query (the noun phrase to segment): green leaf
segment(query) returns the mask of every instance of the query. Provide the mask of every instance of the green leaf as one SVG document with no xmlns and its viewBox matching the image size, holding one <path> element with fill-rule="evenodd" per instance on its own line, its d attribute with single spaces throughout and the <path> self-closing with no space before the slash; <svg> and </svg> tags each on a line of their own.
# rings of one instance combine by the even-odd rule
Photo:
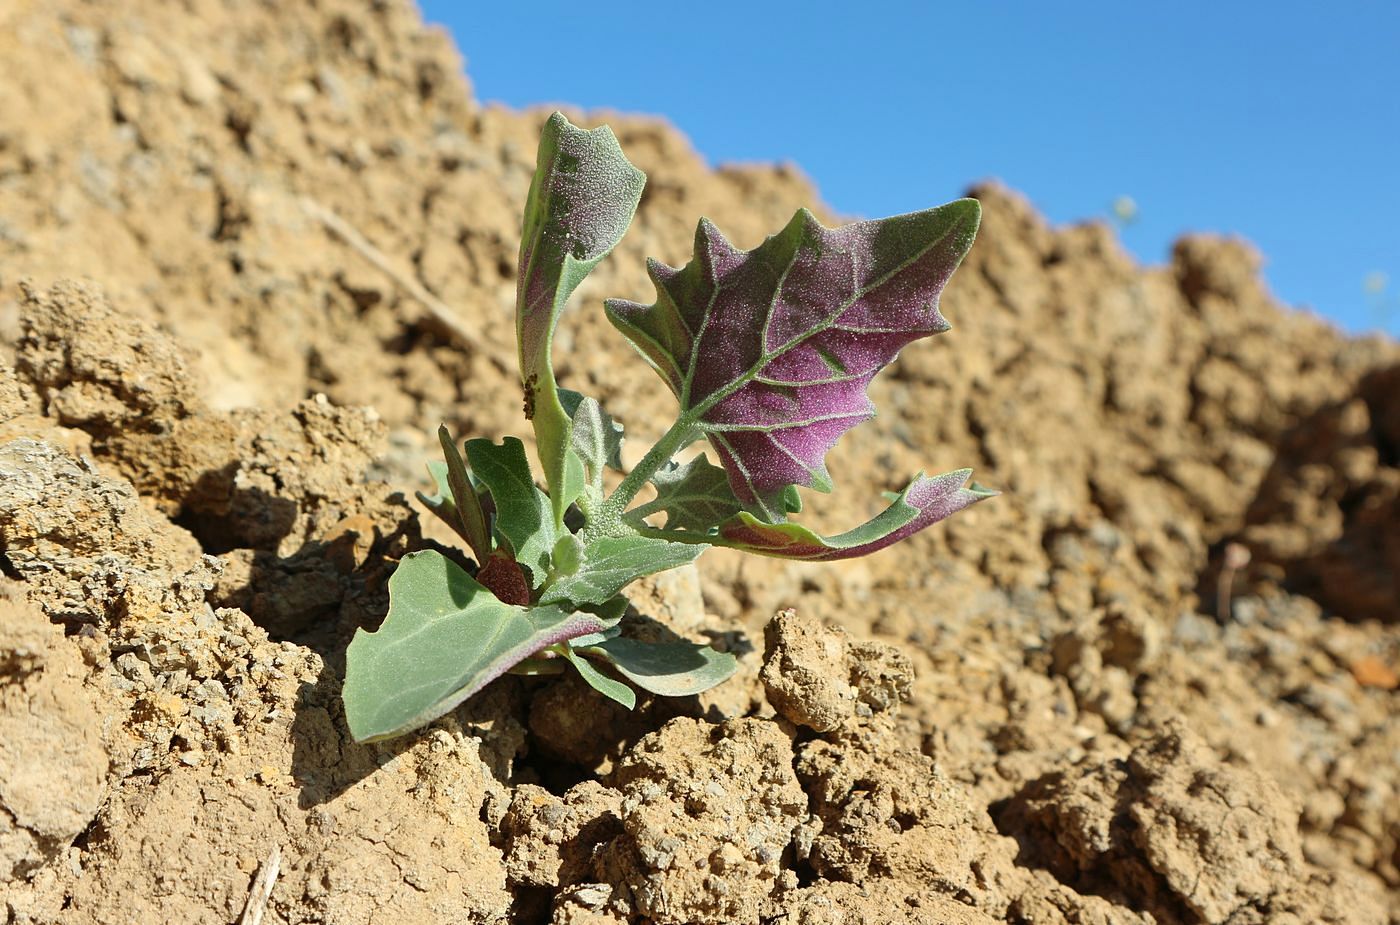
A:
<svg viewBox="0 0 1400 925">
<path fill-rule="evenodd" d="M 599 617 L 610 630 L 617 625 L 625 614 L 631 602 L 624 596 L 617 595 L 602 604 L 589 604 L 581 605 L 580 608 Z"/>
<path fill-rule="evenodd" d="M 477 562 L 484 563 L 493 549 L 485 515 L 478 496 L 472 484 L 464 462 L 447 427 L 441 424 L 437 434 L 444 453 L 447 484 L 454 502 L 455 513 L 459 522 L 458 531 L 468 543 Z"/>
<path fill-rule="evenodd" d="M 666 528 L 706 532 L 740 511 L 745 506 L 734 494 L 725 471 L 711 464 L 705 456 L 701 455 L 684 464 L 671 464 L 658 471 L 651 479 L 657 490 L 657 497 L 643 507 L 648 512 L 659 511 L 667 513 Z"/>
<path fill-rule="evenodd" d="M 519 676 L 532 677 L 554 676 L 564 673 L 568 667 L 567 659 L 559 658 L 531 657 L 518 663 L 510 669 L 508 673 Z"/>
<path fill-rule="evenodd" d="M 571 421 L 572 432 L 571 445 L 580 458 L 586 470 L 589 491 L 596 500 L 603 495 L 603 468 L 608 465 L 618 471 L 622 469 L 620 454 L 624 431 L 596 400 L 569 389 L 559 389 L 559 397 Z"/>
<path fill-rule="evenodd" d="M 555 523 L 551 514 L 548 497 L 534 484 L 522 442 L 516 437 L 506 437 L 500 446 L 485 438 L 469 440 L 466 445 L 467 457 L 476 476 L 490 491 L 496 507 L 495 529 L 506 538 L 515 552 L 516 561 L 530 569 L 533 587 L 539 587 L 549 569 L 549 556 L 557 540 Z"/>
<path fill-rule="evenodd" d="M 503 604 L 452 561 L 432 550 L 405 555 L 389 582 L 390 610 L 378 632 L 357 631 L 346 652 L 346 676 L 343 693 L 347 721 L 355 741 L 364 742 L 389 738 L 406 733 L 450 711 L 499 676 L 538 651 L 569 639 L 600 631 L 604 625 L 595 615 L 552 607 L 517 607 Z"/>
<path fill-rule="evenodd" d="M 436 487 L 436 494 L 428 495 L 421 491 L 416 492 L 416 496 L 423 505 L 463 538 L 467 539 L 459 518 L 448 481 L 447 466 L 445 462 L 437 460 L 429 460 L 426 465 Z"/>
<path fill-rule="evenodd" d="M 570 532 L 559 537 L 551 553 L 551 568 L 556 575 L 566 577 L 576 574 L 582 566 L 584 559 L 584 548 L 578 537 Z"/>
<path fill-rule="evenodd" d="M 575 605 L 602 604 L 609 601 L 624 587 L 635 579 L 686 564 L 697 558 L 706 547 L 702 544 L 688 545 L 640 536 L 598 538 L 585 547 L 582 565 L 574 575 L 560 578 L 541 595 L 540 604 L 567 603 Z"/>
<path fill-rule="evenodd" d="M 596 690 L 630 710 L 635 708 L 637 694 L 629 686 L 602 673 L 585 658 L 581 657 L 569 646 L 562 647 L 564 655 L 587 683 Z"/>
<path fill-rule="evenodd" d="M 599 632 L 576 638 L 570 641 L 571 648 L 581 649 L 596 645 L 621 634 L 621 626 L 613 625 Z"/>
<path fill-rule="evenodd" d="M 520 367 L 527 414 L 534 426 L 540 460 L 549 489 L 556 528 L 562 526 L 564 513 L 583 489 L 583 466 L 570 449 L 570 420 L 560 401 L 552 364 L 552 340 L 559 317 L 571 293 L 621 238 L 632 221 L 646 176 L 627 161 L 610 129 L 605 126 L 589 131 L 577 128 L 558 112 L 551 115 L 542 132 L 535 172 L 526 202 L 519 266 L 516 319 Z"/>
<path fill-rule="evenodd" d="M 719 652 L 707 646 L 688 642 L 660 643 L 647 643 L 620 636 L 587 646 L 578 646 L 579 651 L 604 658 L 627 678 L 645 690 L 661 696 L 688 696 L 707 690 L 728 679 L 737 671 L 737 660 L 732 654 Z"/>
</svg>

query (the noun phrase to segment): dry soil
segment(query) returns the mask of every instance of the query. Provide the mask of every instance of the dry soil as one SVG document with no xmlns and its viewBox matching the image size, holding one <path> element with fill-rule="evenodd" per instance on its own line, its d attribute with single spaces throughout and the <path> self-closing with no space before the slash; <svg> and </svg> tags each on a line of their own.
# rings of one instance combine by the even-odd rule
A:
<svg viewBox="0 0 1400 925">
<path fill-rule="evenodd" d="M 475 102 L 453 47 L 399 0 L 262 4 L 13 0 L 0 6 L 0 914 L 6 923 L 235 923 L 262 863 L 278 847 L 282 863 L 262 922 L 273 923 L 1125 923 L 1400 923 L 1400 346 L 1386 339 L 1349 339 L 1314 317 L 1281 308 L 1260 283 L 1258 254 L 1237 239 L 1183 238 L 1165 266 L 1139 267 L 1101 224 L 1052 229 L 1023 198 L 992 183 L 975 187 L 986 222 L 943 302 L 954 331 L 911 347 L 872 387 L 880 416 L 832 456 L 841 498 L 811 498 L 817 524 L 853 524 L 916 471 L 970 467 L 1005 494 L 873 558 L 829 566 L 792 565 L 717 552 L 635 589 L 633 619 L 734 651 L 740 675 L 705 696 L 622 711 L 574 680 L 504 679 L 419 735 L 366 747 L 348 739 L 339 699 L 345 642 L 384 616 L 386 578 L 402 553 L 448 540 L 411 501 L 438 424 L 493 438 L 522 428 L 511 360 L 516 237 L 543 112 L 508 112 Z M 794 167 L 707 167 L 675 130 L 654 119 L 575 112 L 577 121 L 608 121 L 650 181 L 632 233 L 581 290 L 559 336 L 560 375 L 628 423 L 632 461 L 673 409 L 599 311 L 603 295 L 650 300 L 642 257 L 683 263 L 701 214 L 750 247 L 804 204 L 835 220 Z M 413 290 L 439 300 L 462 324 L 446 324 Z M 1230 543 L 1250 552 L 1247 566 L 1224 568 Z"/>
</svg>

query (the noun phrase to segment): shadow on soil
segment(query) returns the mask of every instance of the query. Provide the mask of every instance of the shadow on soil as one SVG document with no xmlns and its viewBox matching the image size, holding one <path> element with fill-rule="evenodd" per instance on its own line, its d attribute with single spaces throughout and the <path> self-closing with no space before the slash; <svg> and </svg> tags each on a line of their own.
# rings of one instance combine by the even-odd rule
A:
<svg viewBox="0 0 1400 925">
<path fill-rule="evenodd" d="M 1249 564 L 1231 579 L 1235 593 L 1246 591 L 1254 576 L 1285 582 L 1293 592 L 1311 597 L 1333 614 L 1354 621 L 1373 619 L 1392 623 L 1400 612 L 1400 365 L 1365 375 L 1350 396 L 1316 410 L 1283 434 L 1275 447 L 1275 458 L 1245 512 L 1240 535 L 1251 555 Z M 1225 540 L 1211 549 L 1211 566 L 1200 578 L 1197 591 L 1203 601 L 1215 601 L 1222 581 Z"/>
</svg>

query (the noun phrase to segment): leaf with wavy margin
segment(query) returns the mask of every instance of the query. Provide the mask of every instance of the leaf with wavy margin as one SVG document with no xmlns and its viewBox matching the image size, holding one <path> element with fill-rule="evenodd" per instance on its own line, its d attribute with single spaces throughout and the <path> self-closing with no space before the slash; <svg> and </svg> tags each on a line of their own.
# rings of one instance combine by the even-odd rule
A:
<svg viewBox="0 0 1400 925">
<path fill-rule="evenodd" d="M 495 508 L 495 531 L 510 544 L 516 562 L 530 569 L 532 587 L 539 587 L 548 571 L 551 553 L 558 537 L 550 511 L 549 499 L 534 483 L 522 442 L 516 437 L 507 437 L 498 445 L 485 438 L 476 438 L 466 442 L 466 451 L 472 472 L 490 492 Z"/>
<path fill-rule="evenodd" d="M 784 518 L 783 492 L 790 484 L 830 490 L 824 455 L 845 431 L 874 414 L 865 390 L 873 377 L 909 342 L 950 328 L 937 307 L 941 290 L 972 244 L 980 219 L 980 205 L 966 198 L 925 211 L 827 229 L 804 209 L 782 230 L 751 251 L 736 250 L 709 221 L 701 219 L 695 239 L 693 260 L 680 270 L 650 260 L 648 267 L 658 298 L 652 306 L 617 299 L 606 302 L 609 319 L 656 368 L 681 403 L 681 418 L 710 440 L 727 471 L 732 489 L 751 511 L 774 523 Z"/>
<path fill-rule="evenodd" d="M 603 494 L 603 470 L 606 466 L 621 471 L 621 448 L 624 441 L 624 429 L 601 406 L 597 400 L 569 389 L 559 389 L 559 398 L 571 422 L 571 447 L 578 455 L 585 467 L 590 498 L 596 502 Z"/>
<path fill-rule="evenodd" d="M 665 528 L 706 532 L 741 511 L 744 504 L 734 495 L 726 471 L 710 463 L 703 455 L 684 463 L 670 463 L 651 477 L 658 496 L 632 513 L 643 516 L 655 512 L 664 512 L 667 516 Z"/>
<path fill-rule="evenodd" d="M 445 714 L 534 653 L 560 642 L 602 631 L 608 624 L 593 614 L 546 606 L 529 608 L 504 604 L 455 564 L 434 550 L 405 555 L 389 582 L 390 610 L 377 632 L 357 631 L 347 650 L 343 697 L 348 724 L 355 741 L 364 742 L 390 738 L 413 730 Z"/>
</svg>

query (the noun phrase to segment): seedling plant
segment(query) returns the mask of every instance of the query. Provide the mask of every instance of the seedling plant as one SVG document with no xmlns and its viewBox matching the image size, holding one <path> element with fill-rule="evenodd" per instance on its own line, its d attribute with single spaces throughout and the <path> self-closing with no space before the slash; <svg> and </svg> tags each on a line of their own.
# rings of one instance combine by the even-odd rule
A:
<svg viewBox="0 0 1400 925">
<path fill-rule="evenodd" d="M 646 178 L 626 159 L 610 129 L 580 130 L 556 112 L 544 128 L 524 216 L 517 291 L 516 327 L 525 417 L 532 423 L 543 488 L 537 486 L 522 440 L 470 439 L 461 449 L 444 426 L 438 433 L 445 459 L 430 465 L 438 490 L 419 499 L 463 539 L 476 566 L 472 573 L 433 549 L 405 555 L 389 582 L 390 610 L 377 632 L 358 631 L 348 649 L 344 701 L 350 731 L 359 742 L 400 736 L 441 716 L 505 673 L 552 674 L 574 669 L 591 687 L 631 709 L 638 688 L 663 697 L 698 694 L 733 675 L 734 656 L 691 642 L 642 642 L 622 634 L 623 588 L 636 579 L 693 562 L 708 546 L 727 546 L 767 556 L 820 562 L 870 554 L 996 493 L 968 484 L 971 469 L 913 478 L 875 518 L 847 532 L 825 537 L 793 520 L 803 505 L 797 489 L 832 490 L 824 456 L 845 432 L 875 413 L 866 391 L 869 381 L 910 342 L 949 329 L 938 307 L 941 290 L 972 244 L 981 217 L 978 202 L 967 198 L 928 210 L 828 229 L 805 209 L 751 252 L 734 248 L 708 219 L 698 222 L 692 260 L 680 269 L 648 261 L 657 299 L 649 306 L 615 298 L 605 303 L 606 316 L 661 377 L 679 404 L 676 421 L 621 479 L 605 479 L 605 469 L 621 470 L 622 428 L 594 399 L 558 386 L 551 359 L 553 335 L 569 296 L 628 230 Z M 719 464 L 703 453 L 678 461 L 682 449 L 704 439 Z"/>
</svg>

